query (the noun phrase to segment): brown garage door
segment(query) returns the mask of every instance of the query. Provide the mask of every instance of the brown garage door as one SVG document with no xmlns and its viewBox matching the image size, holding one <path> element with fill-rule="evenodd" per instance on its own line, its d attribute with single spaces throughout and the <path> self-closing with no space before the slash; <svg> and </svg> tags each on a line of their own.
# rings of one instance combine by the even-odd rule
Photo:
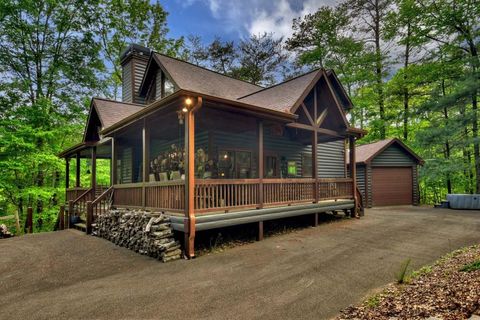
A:
<svg viewBox="0 0 480 320">
<path fill-rule="evenodd" d="M 411 205 L 413 201 L 412 178 L 412 168 L 398 167 L 376 167 L 372 169 L 372 198 L 374 206 L 397 205 Z"/>
</svg>

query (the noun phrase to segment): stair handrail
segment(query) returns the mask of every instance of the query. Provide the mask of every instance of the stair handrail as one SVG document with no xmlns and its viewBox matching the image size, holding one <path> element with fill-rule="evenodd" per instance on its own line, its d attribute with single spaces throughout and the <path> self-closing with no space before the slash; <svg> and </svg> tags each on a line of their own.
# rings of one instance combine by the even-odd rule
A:
<svg viewBox="0 0 480 320">
<path fill-rule="evenodd" d="M 110 186 L 109 188 L 104 191 L 101 195 L 92 201 L 92 205 L 96 205 L 97 204 L 110 194 L 113 190 L 113 186 Z"/>
<path fill-rule="evenodd" d="M 364 207 L 362 194 L 361 191 L 357 185 L 356 190 L 356 197 L 358 200 L 358 207 L 360 216 L 363 216 L 364 211 Z"/>
<path fill-rule="evenodd" d="M 75 204 L 79 201 L 83 199 L 82 198 L 86 197 L 89 193 L 93 191 L 93 188 L 90 188 L 88 189 L 73 201 L 73 204 Z"/>
</svg>

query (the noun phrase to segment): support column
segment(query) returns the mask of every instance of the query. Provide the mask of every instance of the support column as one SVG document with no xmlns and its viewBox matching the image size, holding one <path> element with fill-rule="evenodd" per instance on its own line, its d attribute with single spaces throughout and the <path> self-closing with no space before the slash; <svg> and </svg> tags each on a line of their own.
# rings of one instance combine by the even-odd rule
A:
<svg viewBox="0 0 480 320">
<path fill-rule="evenodd" d="M 97 147 L 95 146 L 92 147 L 91 162 L 92 160 L 91 169 L 91 188 L 93 188 L 93 192 L 95 192 L 96 186 L 96 163 L 97 151 Z"/>
<path fill-rule="evenodd" d="M 116 178 L 117 170 L 117 160 L 115 144 L 115 139 L 116 138 L 112 137 L 111 144 L 112 149 L 111 152 L 111 185 L 115 185 L 117 182 L 117 176 Z"/>
<path fill-rule="evenodd" d="M 312 134 L 313 134 L 312 139 L 312 177 L 314 180 L 314 188 L 313 192 L 314 198 L 315 203 L 318 203 L 319 199 L 318 184 L 318 133 L 315 129 Z M 318 109 L 317 92 L 317 88 L 318 87 L 314 86 L 314 116 L 313 114 L 315 123 L 317 123 L 318 117 Z M 315 216 L 316 222 L 317 220 L 318 213 Z"/>
<path fill-rule="evenodd" d="M 70 158 L 65 158 L 66 164 L 66 168 L 65 166 L 66 172 L 65 182 L 66 184 L 66 189 L 69 189 L 70 185 L 70 175 L 69 177 L 70 169 Z"/>
<path fill-rule="evenodd" d="M 264 198 L 263 189 L 264 167 L 264 138 L 263 121 L 259 121 L 258 124 L 258 167 L 259 189 L 259 200 L 258 198 L 259 203 L 258 207 L 263 209 Z"/>
<path fill-rule="evenodd" d="M 312 139 L 312 178 L 315 180 L 313 193 L 315 201 L 316 204 L 319 200 L 318 185 L 318 134 L 316 130 L 314 130 L 312 134 L 313 134 Z"/>
<path fill-rule="evenodd" d="M 76 176 L 75 185 L 77 188 L 80 187 L 81 184 L 80 179 L 80 155 L 78 152 L 76 155 Z"/>
<path fill-rule="evenodd" d="M 194 250 L 195 230 L 195 211 L 194 203 L 195 181 L 195 165 L 194 161 L 195 157 L 195 113 L 202 105 L 202 98 L 198 97 L 195 106 L 191 107 L 187 106 L 188 110 L 185 115 L 185 148 L 186 152 L 185 167 L 185 224 L 184 228 L 185 238 L 185 253 L 188 258 L 194 258 L 195 256 Z"/>
<path fill-rule="evenodd" d="M 353 136 L 349 136 L 349 150 L 350 176 L 352 179 L 352 190 L 354 201 L 354 208 L 352 211 L 352 217 L 357 215 L 357 208 L 358 202 L 356 190 L 357 186 L 356 177 L 356 158 L 355 137 Z"/>
<path fill-rule="evenodd" d="M 142 136 L 142 151 L 143 149 L 142 158 L 142 207 L 144 207 L 145 209 L 146 203 L 146 183 L 148 182 L 149 168 L 150 167 L 149 160 L 149 148 L 150 132 L 146 125 L 146 120 L 144 117 L 143 121 Z"/>
</svg>

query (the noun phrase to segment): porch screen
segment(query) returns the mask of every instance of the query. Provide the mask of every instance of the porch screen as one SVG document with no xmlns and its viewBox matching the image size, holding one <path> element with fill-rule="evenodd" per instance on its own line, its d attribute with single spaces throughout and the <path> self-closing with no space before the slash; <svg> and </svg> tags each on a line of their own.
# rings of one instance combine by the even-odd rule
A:
<svg viewBox="0 0 480 320">
<path fill-rule="evenodd" d="M 240 151 L 224 150 L 220 150 L 218 154 L 218 164 L 219 178 L 230 179 L 235 179 L 237 178 L 242 179 L 251 178 L 252 174 L 252 153 L 249 151 Z"/>
</svg>

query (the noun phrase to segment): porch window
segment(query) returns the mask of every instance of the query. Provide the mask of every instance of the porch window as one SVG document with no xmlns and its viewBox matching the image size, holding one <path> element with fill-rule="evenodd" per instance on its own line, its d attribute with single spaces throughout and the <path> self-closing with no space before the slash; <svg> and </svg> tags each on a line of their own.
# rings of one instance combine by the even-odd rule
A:
<svg viewBox="0 0 480 320">
<path fill-rule="evenodd" d="M 249 151 L 220 150 L 218 154 L 218 170 L 219 178 L 230 179 L 240 178 L 241 179 L 251 178 L 252 174 L 252 153 Z"/>
<path fill-rule="evenodd" d="M 266 156 L 265 159 L 265 177 L 268 178 L 274 178 L 278 177 L 278 171 L 279 173 L 278 166 L 278 158 L 275 156 Z"/>
<path fill-rule="evenodd" d="M 311 153 L 302 153 L 302 177 L 311 177 L 313 176 L 312 169 L 312 157 Z"/>
</svg>

